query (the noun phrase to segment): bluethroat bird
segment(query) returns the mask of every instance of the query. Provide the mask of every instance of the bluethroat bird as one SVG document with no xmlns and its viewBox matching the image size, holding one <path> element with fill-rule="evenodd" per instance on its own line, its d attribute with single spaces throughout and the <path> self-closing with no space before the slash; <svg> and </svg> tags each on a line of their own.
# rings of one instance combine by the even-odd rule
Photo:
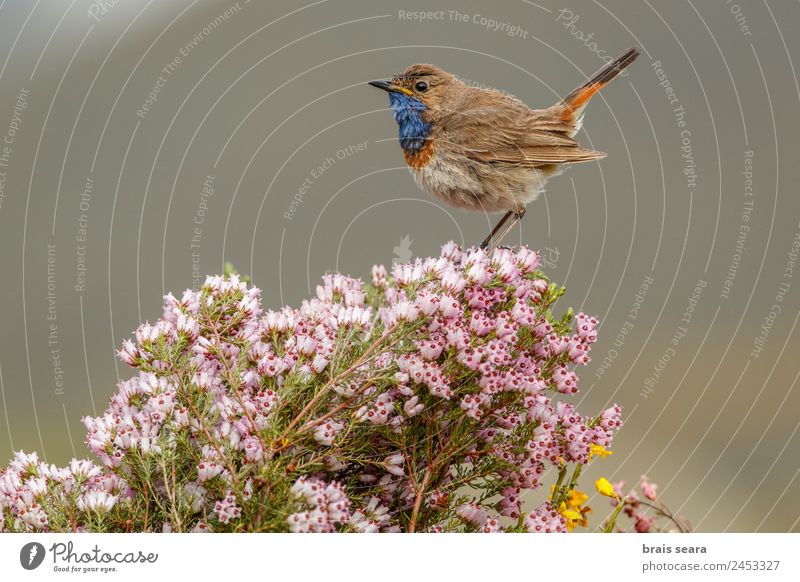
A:
<svg viewBox="0 0 800 582">
<path fill-rule="evenodd" d="M 587 81 L 557 103 L 545 109 L 531 109 L 520 100 L 502 91 L 471 86 L 432 64 L 415 64 L 390 79 L 373 81 L 369 84 L 388 92 L 389 102 L 399 127 L 399 141 L 407 164 L 420 188 L 451 206 L 477 211 L 506 213 L 480 246 L 485 249 L 493 239 L 496 247 L 525 213 L 526 205 L 538 197 L 549 178 L 560 173 L 563 164 L 592 161 L 605 157 L 604 153 L 581 147 L 574 138 L 581 126 L 585 107 L 593 95 L 630 65 L 641 52 L 636 48 L 631 48 L 606 65 Z"/>
</svg>

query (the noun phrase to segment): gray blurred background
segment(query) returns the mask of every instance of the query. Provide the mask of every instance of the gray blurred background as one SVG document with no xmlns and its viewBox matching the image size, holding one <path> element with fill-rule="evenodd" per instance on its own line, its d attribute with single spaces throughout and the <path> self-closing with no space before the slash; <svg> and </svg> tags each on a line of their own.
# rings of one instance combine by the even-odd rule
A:
<svg viewBox="0 0 800 582">
<path fill-rule="evenodd" d="M 329 269 L 367 277 L 372 265 L 434 254 L 446 240 L 476 245 L 497 217 L 453 212 L 418 191 L 404 165 L 384 94 L 364 84 L 420 61 L 435 63 L 469 81 L 510 91 L 534 107 L 548 106 L 601 66 L 604 58 L 637 44 L 644 53 L 631 69 L 590 104 L 581 141 L 610 155 L 603 162 L 570 167 L 530 209 L 514 240 L 541 250 L 549 275 L 569 289 L 563 304 L 597 315 L 602 323 L 591 365 L 582 370 L 581 408 L 587 415 L 614 401 L 624 406 L 626 422 L 610 457 L 590 472 L 634 483 L 643 472 L 659 483 L 662 499 L 704 531 L 800 531 L 798 406 L 800 273 L 795 264 L 800 237 L 797 58 L 800 8 L 796 2 L 652 2 L 608 1 L 404 2 L 174 1 L 0 0 L 0 254 L 2 335 L 0 341 L 0 454 L 39 449 L 50 463 L 84 455 L 82 415 L 101 413 L 118 380 L 132 374 L 113 354 L 141 321 L 158 318 L 163 293 L 183 291 L 231 261 L 263 289 L 265 305 L 298 304 Z M 434 11 L 421 22 L 414 11 Z"/>
</svg>

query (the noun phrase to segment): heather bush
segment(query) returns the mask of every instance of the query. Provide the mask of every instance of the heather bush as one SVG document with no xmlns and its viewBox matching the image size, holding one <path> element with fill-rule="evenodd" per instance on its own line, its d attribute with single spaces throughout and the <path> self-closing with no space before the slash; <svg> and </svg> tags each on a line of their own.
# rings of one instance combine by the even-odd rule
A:
<svg viewBox="0 0 800 582">
<path fill-rule="evenodd" d="M 19 452 L 0 476 L 0 528 L 7 531 L 288 531 L 300 532 L 451 531 L 564 532 L 589 525 L 587 495 L 578 490 L 582 469 L 605 456 L 621 423 L 619 405 L 585 416 L 569 401 L 580 383 L 574 368 L 589 362 L 589 351 L 596 338 L 596 319 L 570 310 L 557 317 L 553 307 L 563 292 L 540 271 L 538 255 L 529 249 L 465 250 L 449 242 L 438 256 L 396 266 L 390 275 L 383 267 L 373 267 L 371 284 L 339 274 L 326 275 L 315 296 L 296 309 L 261 312 L 260 292 L 233 275 L 208 278 L 200 290 L 165 296 L 163 317 L 139 327 L 118 354 L 137 374 L 121 383 L 102 416 L 84 418 L 87 445 L 97 460 L 75 460 L 63 469 L 40 461 L 36 455 Z M 617 516 L 630 502 L 602 478 L 594 486 L 618 506 L 594 526 L 610 532 Z M 535 508 L 522 508 L 525 493 L 545 487 L 546 499 Z M 544 472 L 552 466 L 554 483 L 543 484 Z"/>
</svg>

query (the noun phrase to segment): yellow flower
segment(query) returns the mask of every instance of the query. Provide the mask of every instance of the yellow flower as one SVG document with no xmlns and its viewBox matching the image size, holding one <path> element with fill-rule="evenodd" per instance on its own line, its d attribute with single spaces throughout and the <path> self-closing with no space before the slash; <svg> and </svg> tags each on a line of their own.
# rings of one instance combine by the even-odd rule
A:
<svg viewBox="0 0 800 582">
<path fill-rule="evenodd" d="M 576 490 L 570 490 L 566 501 L 567 505 L 573 508 L 580 508 L 588 499 L 588 495 Z"/>
<path fill-rule="evenodd" d="M 593 444 L 590 446 L 589 459 L 591 460 L 593 456 L 597 455 L 601 458 L 604 458 L 609 455 L 613 454 L 613 450 L 612 452 L 601 445 Z"/>
<path fill-rule="evenodd" d="M 588 495 L 576 490 L 570 490 L 567 495 L 567 499 L 561 503 L 558 509 L 559 513 L 565 518 L 567 530 L 570 531 L 577 525 L 584 527 L 588 527 L 588 521 L 585 514 L 591 511 L 590 507 L 581 507 L 588 499 Z"/>
<path fill-rule="evenodd" d="M 578 523 L 583 527 L 588 527 L 588 519 L 586 515 L 587 513 L 591 513 L 592 511 L 593 510 L 589 507 L 587 506 L 583 508 L 580 511 L 582 518 L 580 522 Z"/>
<path fill-rule="evenodd" d="M 581 525 L 584 518 L 583 514 L 579 511 L 567 507 L 565 503 L 562 503 L 559 507 L 560 514 L 565 518 L 567 530 L 571 532 L 576 525 Z"/>
<path fill-rule="evenodd" d="M 602 477 L 596 481 L 595 485 L 598 492 L 602 495 L 609 497 L 618 499 L 618 496 L 614 490 L 612 485 L 606 478 Z"/>
</svg>

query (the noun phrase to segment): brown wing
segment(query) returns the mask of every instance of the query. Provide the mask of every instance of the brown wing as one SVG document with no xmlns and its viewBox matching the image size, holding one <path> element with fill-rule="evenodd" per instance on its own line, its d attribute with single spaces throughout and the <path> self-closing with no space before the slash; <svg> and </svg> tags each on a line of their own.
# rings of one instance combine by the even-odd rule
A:
<svg viewBox="0 0 800 582">
<path fill-rule="evenodd" d="M 569 121 L 562 119 L 556 106 L 545 110 L 532 110 L 514 98 L 502 99 L 493 96 L 496 103 L 476 102 L 472 106 L 463 108 L 447 117 L 446 130 L 441 137 L 469 158 L 487 162 L 501 162 L 533 167 L 556 163 L 567 163 L 591 161 L 604 157 L 604 153 L 584 148 L 568 135 L 574 128 Z"/>
</svg>

